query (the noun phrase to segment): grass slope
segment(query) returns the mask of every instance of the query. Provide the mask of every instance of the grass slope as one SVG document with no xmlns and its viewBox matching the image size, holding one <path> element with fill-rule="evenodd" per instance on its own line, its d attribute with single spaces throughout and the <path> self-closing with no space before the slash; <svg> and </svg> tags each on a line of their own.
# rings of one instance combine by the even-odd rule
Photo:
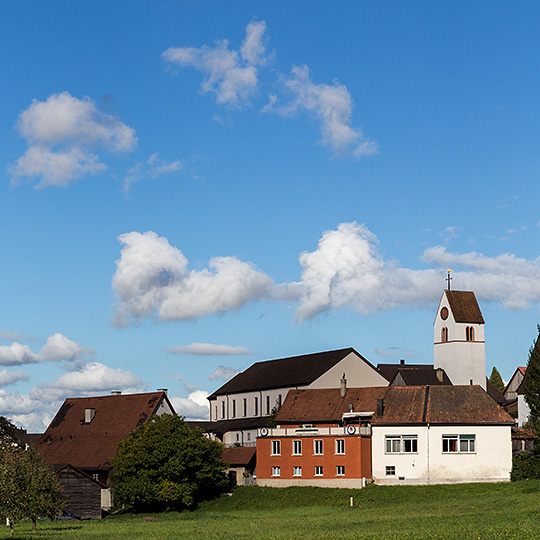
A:
<svg viewBox="0 0 540 540">
<path fill-rule="evenodd" d="M 195 511 L 178 513 L 174 512 L 152 515 L 155 521 L 143 521 L 143 515 L 131 514 L 112 516 L 100 521 L 70 522 L 39 522 L 37 532 L 30 531 L 30 523 L 17 524 L 14 538 L 21 540 L 69 538 L 79 540 L 123 539 L 167 540 L 184 538 L 192 540 L 233 539 L 387 539 L 391 540 L 456 539 L 540 539 L 540 480 L 501 484 L 471 484 L 436 486 L 398 486 L 390 487 L 370 486 L 363 490 L 349 490 L 314 488 L 294 488 L 278 489 L 255 487 L 237 488 L 232 496 L 225 495 L 215 500 L 204 503 Z M 8 527 L 0 527 L 0 538 L 9 538 Z M 354 496 L 354 507 L 350 508 L 350 496 Z"/>
</svg>

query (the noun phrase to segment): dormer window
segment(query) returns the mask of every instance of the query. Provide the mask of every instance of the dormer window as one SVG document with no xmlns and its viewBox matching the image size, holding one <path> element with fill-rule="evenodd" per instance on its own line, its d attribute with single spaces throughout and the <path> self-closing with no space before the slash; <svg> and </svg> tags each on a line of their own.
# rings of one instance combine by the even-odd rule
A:
<svg viewBox="0 0 540 540">
<path fill-rule="evenodd" d="M 90 424 L 94 418 L 96 413 L 95 409 L 91 408 L 87 408 L 86 410 L 85 408 L 85 416 L 84 423 L 86 424 Z"/>
<path fill-rule="evenodd" d="M 466 341 L 474 341 L 474 329 L 472 326 L 468 326 L 467 328 L 466 326 Z"/>
<path fill-rule="evenodd" d="M 448 328 L 446 327 L 442 327 L 441 332 L 441 342 L 448 342 Z"/>
</svg>

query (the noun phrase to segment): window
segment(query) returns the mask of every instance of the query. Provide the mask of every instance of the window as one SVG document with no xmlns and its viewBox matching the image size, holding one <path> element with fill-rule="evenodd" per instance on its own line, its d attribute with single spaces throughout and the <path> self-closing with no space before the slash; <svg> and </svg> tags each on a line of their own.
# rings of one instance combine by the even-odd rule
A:
<svg viewBox="0 0 540 540">
<path fill-rule="evenodd" d="M 300 440 L 293 440 L 293 449 L 292 454 L 295 455 L 301 455 L 302 453 L 302 441 Z"/>
<path fill-rule="evenodd" d="M 222 419 L 225 418 L 225 401 L 222 401 L 221 404 L 222 405 L 221 410 L 221 417 Z"/>
<path fill-rule="evenodd" d="M 315 466 L 315 476 L 323 476 L 323 467 L 321 466 Z"/>
<path fill-rule="evenodd" d="M 336 454 L 341 455 L 345 454 L 345 440 L 343 439 L 336 439 L 336 448 L 335 452 Z"/>
<path fill-rule="evenodd" d="M 345 476 L 345 466 L 341 465 L 337 465 L 339 466 L 336 466 L 336 476 Z"/>
<path fill-rule="evenodd" d="M 323 440 L 314 440 L 314 454 L 317 455 L 322 455 L 323 453 Z"/>
<path fill-rule="evenodd" d="M 247 398 L 244 398 L 243 401 L 243 415 L 244 417 L 247 416 Z"/>
<path fill-rule="evenodd" d="M 297 466 L 293 467 L 293 476 L 302 476 L 302 467 L 300 466 Z"/>
<path fill-rule="evenodd" d="M 405 435 L 401 436 L 386 436 L 386 453 L 418 453 L 418 440 L 417 435 Z"/>
<path fill-rule="evenodd" d="M 282 403 L 282 395 L 280 394 L 278 395 L 278 399 L 277 401 L 278 407 L 281 407 Z"/>
<path fill-rule="evenodd" d="M 258 397 L 254 397 L 254 415 L 257 416 L 258 416 Z"/>
<path fill-rule="evenodd" d="M 100 480 L 99 475 L 99 473 L 93 473 L 92 477 L 93 477 L 94 480 L 98 481 Z"/>
<path fill-rule="evenodd" d="M 280 476 L 280 468 L 279 466 L 276 466 L 272 467 L 272 476 Z"/>
<path fill-rule="evenodd" d="M 236 400 L 233 399 L 232 402 L 232 417 L 235 418 L 236 416 Z"/>
<path fill-rule="evenodd" d="M 270 396 L 266 396 L 266 414 L 269 415 L 270 413 Z"/>
<path fill-rule="evenodd" d="M 389 476 L 395 476 L 396 473 L 395 466 L 386 466 L 386 475 Z"/>
<path fill-rule="evenodd" d="M 474 341 L 474 328 L 470 326 L 466 327 L 466 341 Z"/>
<path fill-rule="evenodd" d="M 271 454 L 274 455 L 280 455 L 281 453 L 281 441 L 279 440 L 274 440 L 270 442 L 272 443 L 271 450 Z"/>
<path fill-rule="evenodd" d="M 448 342 L 448 328 L 446 327 L 442 327 L 441 332 L 441 341 L 444 342 Z"/>
<path fill-rule="evenodd" d="M 475 453 L 475 435 L 446 435 L 442 437 L 443 453 Z"/>
<path fill-rule="evenodd" d="M 249 431 L 247 434 L 247 440 L 250 441 L 251 439 L 251 434 Z"/>
</svg>

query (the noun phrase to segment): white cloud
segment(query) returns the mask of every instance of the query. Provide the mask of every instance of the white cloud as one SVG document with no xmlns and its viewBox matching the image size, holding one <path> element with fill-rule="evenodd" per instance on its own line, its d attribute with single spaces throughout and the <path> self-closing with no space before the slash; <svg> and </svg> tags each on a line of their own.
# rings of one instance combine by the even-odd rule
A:
<svg viewBox="0 0 540 540">
<path fill-rule="evenodd" d="M 89 174 L 94 174 L 105 169 L 106 165 L 100 162 L 97 154 L 93 153 L 91 149 L 100 148 L 115 151 L 131 151 L 137 146 L 137 140 L 134 130 L 113 116 L 100 111 L 93 100 L 87 97 L 79 99 L 66 92 L 51 95 L 46 101 L 33 100 L 30 106 L 20 114 L 16 127 L 28 145 L 27 151 L 13 164 L 8 167 L 8 171 L 12 178 L 12 184 L 17 185 L 22 178 L 41 177 L 37 187 L 56 186 L 65 187 L 75 180 Z"/>
<path fill-rule="evenodd" d="M 229 49 L 229 40 L 218 41 L 215 47 L 205 45 L 200 48 L 190 47 L 171 47 L 162 53 L 162 57 L 165 61 L 180 67 L 193 67 L 204 74 L 205 78 L 201 86 L 201 93 L 213 92 L 218 103 L 238 107 L 249 102 L 249 98 L 256 91 L 258 80 L 258 73 L 257 66 L 264 65 L 266 61 L 265 42 L 266 25 L 264 21 L 253 21 L 246 27 L 246 36 L 239 51 Z"/>
<path fill-rule="evenodd" d="M 230 379 L 237 374 L 241 372 L 241 370 L 221 365 L 219 365 L 214 371 L 208 378 L 208 379 L 212 381 L 217 380 L 221 380 L 226 381 Z"/>
<path fill-rule="evenodd" d="M 540 257 L 531 262 L 508 254 L 490 258 L 474 252 L 462 254 L 450 253 L 440 246 L 426 249 L 422 257 L 424 262 L 434 265 L 437 269 L 415 270 L 400 267 L 394 262 L 384 260 L 380 254 L 377 237 L 364 226 L 354 223 L 342 223 L 336 230 L 324 232 L 315 251 L 303 253 L 299 259 L 303 269 L 302 278 L 304 292 L 296 312 L 296 318 L 300 321 L 311 318 L 327 310 L 345 307 L 351 308 L 363 314 L 368 314 L 402 306 L 410 307 L 427 306 L 440 297 L 444 276 L 442 269 L 454 267 L 453 284 L 459 283 L 459 290 L 473 290 L 480 301 L 501 301 L 506 308 L 523 309 L 530 307 L 531 303 L 540 301 Z M 456 265 L 464 270 L 456 271 Z"/>
<path fill-rule="evenodd" d="M 270 96 L 270 102 L 262 111 L 274 111 L 284 116 L 294 115 L 299 111 L 304 110 L 313 116 L 321 125 L 322 143 L 332 149 L 334 155 L 341 156 L 351 152 L 355 157 L 368 156 L 377 153 L 378 147 L 375 142 L 365 139 L 360 128 L 353 128 L 351 119 L 353 105 L 351 96 L 346 86 L 334 81 L 331 85 L 314 83 L 311 79 L 309 69 L 306 65 L 293 67 L 289 76 L 282 76 L 281 81 L 286 91 L 290 96 L 290 102 L 283 106 L 276 106 L 277 100 L 275 95 Z"/>
<path fill-rule="evenodd" d="M 126 195 L 128 193 L 132 184 L 145 179 L 154 179 L 160 176 L 176 172 L 182 169 L 183 167 L 182 163 L 177 159 L 171 162 L 167 162 L 154 153 L 144 162 L 136 164 L 129 170 L 123 185 L 123 191 Z"/>
<path fill-rule="evenodd" d="M 189 394 L 188 398 L 173 397 L 169 398 L 177 414 L 183 416 L 189 420 L 209 420 L 209 408 L 207 398 L 209 394 L 205 391 L 198 390 Z"/>
<path fill-rule="evenodd" d="M 0 387 L 3 387 L 15 384 L 19 382 L 29 380 L 29 375 L 21 370 L 14 372 L 10 372 L 5 369 L 0 370 Z"/>
<path fill-rule="evenodd" d="M 43 383 L 34 388 L 30 393 L 32 400 L 59 401 L 69 397 L 96 395 L 107 393 L 114 390 L 120 390 L 126 393 L 145 391 L 146 384 L 138 377 L 131 372 L 116 368 L 112 368 L 97 362 L 90 362 L 82 365 L 77 369 L 61 376 L 51 383 Z"/>
<path fill-rule="evenodd" d="M 246 346 L 235 346 L 215 344 L 205 343 L 197 343 L 195 342 L 187 346 L 181 346 L 167 347 L 166 350 L 171 353 L 175 354 L 198 355 L 235 355 L 252 354 Z"/>
<path fill-rule="evenodd" d="M 243 262 L 234 257 L 215 257 L 210 260 L 208 269 L 196 270 L 188 270 L 188 261 L 180 250 L 170 245 L 166 238 L 160 237 L 151 231 L 144 233 L 133 232 L 121 235 L 118 239 L 124 244 L 112 283 L 119 305 L 114 318 L 114 323 L 120 326 L 129 324 L 132 319 L 137 320 L 156 314 L 161 320 L 185 320 L 240 308 L 248 302 L 260 300 L 272 285 L 272 280 L 265 274 L 259 271 L 250 263 Z"/>
<path fill-rule="evenodd" d="M 0 340 L 11 341 L 36 341 L 37 337 L 24 335 L 18 332 L 10 331 L 0 331 Z"/>
<path fill-rule="evenodd" d="M 40 353 L 34 353 L 29 346 L 15 342 L 6 346 L 0 346 L 0 365 L 9 366 L 47 362 L 57 362 L 61 361 L 74 362 L 92 354 L 93 350 L 85 347 L 69 339 L 61 334 L 57 333 L 47 339 L 46 343 L 41 349 Z"/>
<path fill-rule="evenodd" d="M 32 399 L 29 395 L 21 394 L 14 392 L 9 393 L 0 388 L 0 415 L 4 416 L 12 421 L 16 426 L 25 428 L 30 432 L 43 432 L 51 421 L 58 407 L 58 403 L 47 400 L 44 401 Z"/>
</svg>

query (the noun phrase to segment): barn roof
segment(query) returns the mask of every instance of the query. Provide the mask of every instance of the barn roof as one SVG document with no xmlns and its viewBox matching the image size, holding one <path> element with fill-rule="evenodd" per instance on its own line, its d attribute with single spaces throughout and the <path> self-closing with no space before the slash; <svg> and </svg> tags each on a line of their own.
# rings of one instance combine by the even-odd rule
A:
<svg viewBox="0 0 540 540">
<path fill-rule="evenodd" d="M 126 438 L 128 434 L 149 420 L 158 410 L 161 403 L 165 400 L 172 411 L 174 410 L 167 397 L 166 392 L 159 392 L 148 393 L 104 396 L 66 399 L 49 426 L 35 447 L 51 465 L 64 464 L 68 463 L 80 469 L 107 469 L 111 468 L 110 459 L 116 455 L 118 442 Z M 94 410 L 95 414 L 89 423 L 85 423 L 85 412 L 88 408 Z"/>
</svg>

